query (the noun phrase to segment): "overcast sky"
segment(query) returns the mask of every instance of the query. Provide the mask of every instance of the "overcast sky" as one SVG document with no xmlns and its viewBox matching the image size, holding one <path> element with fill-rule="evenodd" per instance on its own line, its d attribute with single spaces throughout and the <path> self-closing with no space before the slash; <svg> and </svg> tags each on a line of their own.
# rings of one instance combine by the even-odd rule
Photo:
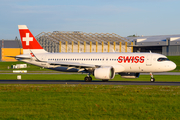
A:
<svg viewBox="0 0 180 120">
<path fill-rule="evenodd" d="M 76 31 L 88 32 L 96 33 L 94 32 L 103 33 L 115 33 L 120 35 L 124 37 L 135 34 L 147 36 L 152 35 L 165 35 L 180 34 L 180 0 L 0 0 L 0 39 L 13 39 L 17 36 L 19 38 L 18 25 L 27 25 L 28 27 L 35 36 L 42 32 L 65 31 Z"/>
</svg>

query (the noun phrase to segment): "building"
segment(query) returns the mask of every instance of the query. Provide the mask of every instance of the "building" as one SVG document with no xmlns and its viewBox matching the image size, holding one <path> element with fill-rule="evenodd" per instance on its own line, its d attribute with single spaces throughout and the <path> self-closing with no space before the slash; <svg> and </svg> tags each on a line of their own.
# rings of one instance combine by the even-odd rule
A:
<svg viewBox="0 0 180 120">
<path fill-rule="evenodd" d="M 77 31 L 71 32 L 66 32 L 54 31 L 53 33 L 49 32 L 47 33 L 43 32 L 37 35 L 36 38 L 37 40 L 44 49 L 49 52 L 133 52 L 133 47 L 130 45 L 133 45 L 133 42 L 125 38 L 113 33 L 112 34 L 108 33 L 86 33 Z M 15 59 L 11 57 L 6 57 L 9 56 L 15 56 L 23 53 L 21 42 L 17 38 L 14 40 L 0 40 L 0 57 L 1 61 L 15 61 Z"/>
<path fill-rule="evenodd" d="M 19 40 L 17 39 L 13 40 L 0 40 L 0 60 L 3 61 L 17 61 L 12 57 L 7 57 L 10 56 L 14 56 L 19 55 L 23 53 L 22 46 Z"/>
<path fill-rule="evenodd" d="M 76 31 L 72 32 L 66 32 L 54 31 L 53 33 L 49 32 L 47 33 L 43 32 L 36 36 L 36 38 L 38 41 L 46 51 L 53 52 L 114 52 L 112 51 L 119 52 L 131 52 L 133 51 L 133 47 L 131 47 L 132 43 L 129 40 L 114 33 L 110 34 L 111 33 L 88 33 Z M 129 47 L 126 46 L 130 45 L 129 46 Z"/>
<path fill-rule="evenodd" d="M 150 36 L 134 37 L 129 37 L 125 38 L 128 39 L 133 42 L 133 52 L 148 52 L 152 51 L 151 52 L 163 54 L 167 56 L 176 56 L 180 55 L 180 35 L 161 35 L 157 36 Z"/>
</svg>

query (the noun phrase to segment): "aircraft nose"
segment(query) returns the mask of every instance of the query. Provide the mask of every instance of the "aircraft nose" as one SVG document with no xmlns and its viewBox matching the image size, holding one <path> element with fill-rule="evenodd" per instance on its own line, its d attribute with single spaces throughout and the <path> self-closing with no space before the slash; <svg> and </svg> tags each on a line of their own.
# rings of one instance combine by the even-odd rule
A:
<svg viewBox="0 0 180 120">
<path fill-rule="evenodd" d="M 176 65 L 173 61 L 170 66 L 170 69 L 173 70 L 176 68 Z"/>
</svg>

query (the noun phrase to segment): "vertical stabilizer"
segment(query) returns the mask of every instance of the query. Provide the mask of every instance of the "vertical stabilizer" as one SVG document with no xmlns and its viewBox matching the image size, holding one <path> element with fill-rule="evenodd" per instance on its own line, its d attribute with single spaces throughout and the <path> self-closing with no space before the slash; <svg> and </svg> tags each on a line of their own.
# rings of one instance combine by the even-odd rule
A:
<svg viewBox="0 0 180 120">
<path fill-rule="evenodd" d="M 33 35 L 27 27 L 26 25 L 18 25 L 20 36 L 23 49 L 23 53 L 26 54 L 30 54 L 30 50 L 34 51 L 32 52 L 35 53 L 44 53 L 46 52 L 41 46 Z"/>
</svg>

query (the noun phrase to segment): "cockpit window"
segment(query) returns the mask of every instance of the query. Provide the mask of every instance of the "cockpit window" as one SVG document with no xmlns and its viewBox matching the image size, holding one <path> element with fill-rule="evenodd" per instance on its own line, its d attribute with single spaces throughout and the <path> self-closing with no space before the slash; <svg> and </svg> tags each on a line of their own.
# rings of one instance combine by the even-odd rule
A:
<svg viewBox="0 0 180 120">
<path fill-rule="evenodd" d="M 171 61 L 167 58 L 158 58 L 157 60 L 158 62 L 165 61 Z"/>
</svg>

